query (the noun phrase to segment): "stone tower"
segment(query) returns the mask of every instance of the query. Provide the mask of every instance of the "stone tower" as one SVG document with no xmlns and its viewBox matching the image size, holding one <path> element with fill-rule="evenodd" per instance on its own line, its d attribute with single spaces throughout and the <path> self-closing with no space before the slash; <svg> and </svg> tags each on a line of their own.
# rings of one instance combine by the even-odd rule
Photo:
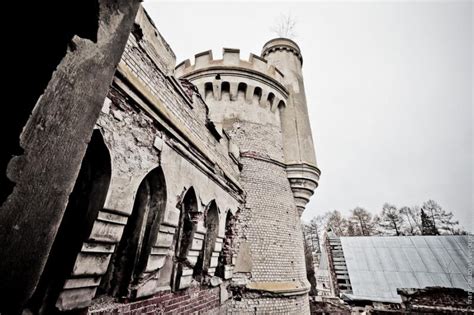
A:
<svg viewBox="0 0 474 315">
<path fill-rule="evenodd" d="M 261 56 L 284 73 L 284 83 L 289 93 L 287 104 L 280 112 L 280 116 L 283 139 L 283 145 L 285 160 L 288 176 L 298 209 L 301 215 L 305 207 L 318 184 L 320 172 L 317 166 L 308 112 L 302 72 L 302 67 L 303 59 L 299 47 L 294 41 L 283 38 L 277 38 L 265 43 Z"/>
<path fill-rule="evenodd" d="M 252 309 L 261 312 L 300 314 L 309 313 L 308 295 L 309 285 L 306 274 L 300 216 L 305 206 L 317 185 L 319 177 L 312 140 L 301 69 L 302 59 L 299 48 L 293 41 L 279 38 L 269 41 L 264 47 L 262 57 L 251 54 L 249 60 L 240 60 L 239 49 L 223 49 L 223 60 L 214 60 L 211 50 L 195 55 L 194 65 L 188 59 L 176 67 L 176 76 L 189 80 L 196 85 L 209 108 L 209 120 L 221 135 L 230 137 L 240 150 L 240 163 L 242 168 L 240 182 L 246 195 L 246 201 L 240 215 L 240 229 L 239 242 L 233 277 L 234 283 L 242 286 L 241 297 L 233 300 L 232 309 L 246 311 Z"/>
</svg>

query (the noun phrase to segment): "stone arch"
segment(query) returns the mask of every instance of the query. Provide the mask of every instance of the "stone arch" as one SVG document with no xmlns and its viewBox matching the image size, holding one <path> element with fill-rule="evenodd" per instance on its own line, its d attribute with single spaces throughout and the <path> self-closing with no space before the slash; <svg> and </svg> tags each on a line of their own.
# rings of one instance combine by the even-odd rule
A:
<svg viewBox="0 0 474 315">
<path fill-rule="evenodd" d="M 232 265 L 232 255 L 233 255 L 232 251 L 234 240 L 236 233 L 235 228 L 236 220 L 235 215 L 232 214 L 231 210 L 228 210 L 226 215 L 225 226 L 225 239 L 224 237 L 222 248 L 219 255 L 217 268 L 216 269 L 216 276 L 221 277 L 225 279 L 231 278 L 228 272 Z"/>
<path fill-rule="evenodd" d="M 100 130 L 94 130 L 81 165 L 80 170 L 73 189 L 69 197 L 69 201 L 60 225 L 47 262 L 39 283 L 30 303 L 31 310 L 46 314 L 54 313 L 56 301 L 63 287 L 65 281 L 72 273 L 77 256 L 81 250 L 83 244 L 90 236 L 94 222 L 104 205 L 111 178 L 111 159 Z"/>
<path fill-rule="evenodd" d="M 110 264 L 107 274 L 103 279 L 101 283 L 101 290 L 115 296 L 123 296 L 130 297 L 134 286 L 138 284 L 144 272 L 146 272 L 149 258 L 152 248 L 156 241 L 160 223 L 162 222 L 166 206 L 166 184 L 163 172 L 161 167 L 157 167 L 147 174 L 140 184 L 136 194 L 132 212 L 127 222 L 119 244 Z"/>
<path fill-rule="evenodd" d="M 211 266 L 211 262 L 216 244 L 217 239 L 219 230 L 219 209 L 214 199 L 209 204 L 206 210 L 205 215 L 204 224 L 206 228 L 206 234 L 204 239 L 203 248 L 199 255 L 198 260 L 194 269 L 193 276 L 199 280 L 200 277 L 204 276 L 209 274 L 209 270 Z"/>
</svg>

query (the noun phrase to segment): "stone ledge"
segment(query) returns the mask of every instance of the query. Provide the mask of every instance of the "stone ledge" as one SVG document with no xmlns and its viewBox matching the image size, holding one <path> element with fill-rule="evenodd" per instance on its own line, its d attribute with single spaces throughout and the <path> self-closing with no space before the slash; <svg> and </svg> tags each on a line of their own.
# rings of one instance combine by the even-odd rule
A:
<svg viewBox="0 0 474 315">
<path fill-rule="evenodd" d="M 246 289 L 254 291 L 263 291 L 267 292 L 281 295 L 285 296 L 298 295 L 303 295 L 308 293 L 310 289 L 310 286 L 308 282 L 294 281 L 279 282 L 275 281 L 263 281 L 259 282 L 252 282 L 246 285 Z"/>
</svg>

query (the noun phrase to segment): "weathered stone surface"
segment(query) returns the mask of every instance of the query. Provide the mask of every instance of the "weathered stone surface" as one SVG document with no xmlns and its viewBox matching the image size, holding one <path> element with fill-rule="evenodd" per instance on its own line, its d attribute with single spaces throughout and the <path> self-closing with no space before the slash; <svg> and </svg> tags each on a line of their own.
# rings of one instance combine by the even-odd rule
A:
<svg viewBox="0 0 474 315">
<path fill-rule="evenodd" d="M 80 308 L 84 308 L 89 306 L 96 292 L 96 287 L 88 287 L 86 288 L 75 289 L 67 290 L 63 291 L 60 295 L 56 303 L 56 307 L 61 311 L 66 311 L 75 309 Z"/>
</svg>

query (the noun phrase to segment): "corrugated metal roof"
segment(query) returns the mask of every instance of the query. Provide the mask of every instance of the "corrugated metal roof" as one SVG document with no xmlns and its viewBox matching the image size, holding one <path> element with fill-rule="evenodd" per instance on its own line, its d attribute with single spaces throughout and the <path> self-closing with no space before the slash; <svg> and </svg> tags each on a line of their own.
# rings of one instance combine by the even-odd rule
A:
<svg viewBox="0 0 474 315">
<path fill-rule="evenodd" d="M 395 289 L 400 288 L 421 288 L 429 286 L 455 287 L 470 291 L 469 280 L 473 283 L 472 274 L 468 274 L 469 260 L 469 254 L 468 241 L 468 236 L 413 236 L 379 237 L 340 237 L 352 288 L 352 294 L 345 294 L 348 298 L 355 299 L 400 303 L 401 299 Z"/>
</svg>

